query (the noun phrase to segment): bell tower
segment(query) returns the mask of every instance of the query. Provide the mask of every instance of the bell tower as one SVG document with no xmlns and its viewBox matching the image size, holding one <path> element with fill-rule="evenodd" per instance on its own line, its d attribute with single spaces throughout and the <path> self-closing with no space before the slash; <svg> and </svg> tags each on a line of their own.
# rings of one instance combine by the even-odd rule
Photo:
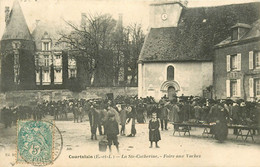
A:
<svg viewBox="0 0 260 167">
<path fill-rule="evenodd" d="M 183 7 L 184 9 L 187 5 L 187 1 L 175 0 L 170 0 L 166 1 L 160 1 L 150 4 L 150 28 L 156 28 L 173 27 L 177 27 L 178 25 L 178 24 Z"/>
</svg>

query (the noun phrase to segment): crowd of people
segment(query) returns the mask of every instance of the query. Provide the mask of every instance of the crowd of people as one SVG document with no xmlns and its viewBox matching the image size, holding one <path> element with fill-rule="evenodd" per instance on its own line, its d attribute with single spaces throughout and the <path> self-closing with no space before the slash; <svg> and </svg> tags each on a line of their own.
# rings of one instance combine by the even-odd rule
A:
<svg viewBox="0 0 260 167">
<path fill-rule="evenodd" d="M 6 128 L 16 123 L 17 120 L 29 119 L 40 120 L 47 115 L 52 115 L 54 120 L 68 120 L 68 113 L 73 113 L 73 121 L 76 123 L 84 121 L 84 117 L 89 120 L 91 131 L 91 139 L 96 140 L 97 138 L 97 129 L 100 135 L 104 134 L 108 135 L 108 142 L 111 147 L 112 141 L 118 147 L 118 143 L 116 135 L 125 135 L 129 137 L 134 137 L 137 132 L 135 126 L 136 123 L 146 123 L 148 119 L 152 118 L 153 122 L 149 121 L 149 129 L 158 128 L 162 130 L 168 130 L 168 122 L 179 122 L 208 123 L 218 123 L 242 125 L 258 125 L 260 112 L 260 102 L 247 102 L 243 100 L 234 101 L 230 99 L 220 100 L 205 99 L 200 97 L 186 96 L 175 97 L 170 100 L 166 97 L 162 97 L 158 104 L 152 97 L 140 98 L 136 96 L 118 96 L 114 99 L 93 99 L 89 100 L 83 99 L 76 99 L 57 101 L 44 101 L 33 106 L 22 106 L 6 107 L 2 108 L 1 117 Z M 153 137 L 150 137 L 151 147 L 155 137 L 156 147 L 159 147 L 157 143 L 161 136 L 157 132 L 151 132 Z M 220 136 L 216 135 L 216 138 L 226 139 L 227 133 L 227 128 L 221 125 L 221 129 L 226 129 Z M 129 134 L 126 134 L 126 124 L 131 123 L 131 129 Z M 236 134 L 238 130 L 234 129 L 234 134 Z M 177 129 L 180 127 L 176 126 L 173 128 Z M 118 122 L 116 127 L 114 122 Z"/>
</svg>

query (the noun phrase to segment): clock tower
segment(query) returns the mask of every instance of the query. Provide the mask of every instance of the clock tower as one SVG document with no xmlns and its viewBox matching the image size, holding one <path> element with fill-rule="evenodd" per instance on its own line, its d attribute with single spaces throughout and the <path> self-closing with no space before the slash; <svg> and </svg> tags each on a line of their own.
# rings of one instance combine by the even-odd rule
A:
<svg viewBox="0 0 260 167">
<path fill-rule="evenodd" d="M 150 5 L 150 28 L 154 28 L 173 27 L 177 27 L 181 13 L 183 8 L 187 6 L 187 1 L 175 0 L 168 0 L 170 1 L 165 1 L 163 2 L 159 1 L 154 3 Z"/>
</svg>

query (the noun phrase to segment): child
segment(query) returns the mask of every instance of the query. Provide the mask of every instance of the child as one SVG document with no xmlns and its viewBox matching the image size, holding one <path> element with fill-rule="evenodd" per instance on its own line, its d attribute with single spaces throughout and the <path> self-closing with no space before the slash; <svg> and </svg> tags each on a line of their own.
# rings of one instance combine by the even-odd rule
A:
<svg viewBox="0 0 260 167">
<path fill-rule="evenodd" d="M 157 114 L 156 113 L 152 113 L 152 118 L 149 122 L 149 140 L 151 144 L 150 147 L 151 149 L 154 141 L 156 145 L 156 148 L 159 148 L 158 143 L 159 140 L 161 140 L 161 138 L 159 130 L 160 125 L 159 120 L 157 117 Z"/>
<path fill-rule="evenodd" d="M 105 124 L 105 133 L 107 136 L 108 143 L 109 147 L 109 151 L 111 152 L 111 149 L 112 141 L 113 143 L 116 147 L 118 152 L 119 152 L 119 148 L 118 146 L 119 144 L 117 136 L 119 133 L 119 129 L 117 121 L 115 119 L 115 114 L 113 113 L 111 113 L 107 116 L 109 117 Z"/>
</svg>

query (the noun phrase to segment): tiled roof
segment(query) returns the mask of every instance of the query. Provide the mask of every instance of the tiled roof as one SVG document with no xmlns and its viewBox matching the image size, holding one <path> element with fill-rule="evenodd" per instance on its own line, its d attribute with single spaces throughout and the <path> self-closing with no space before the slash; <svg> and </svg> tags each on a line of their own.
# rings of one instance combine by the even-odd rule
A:
<svg viewBox="0 0 260 167">
<path fill-rule="evenodd" d="M 138 60 L 145 61 L 207 61 L 212 60 L 214 53 L 214 45 L 227 38 L 230 36 L 230 27 L 239 22 L 251 25 L 254 22 L 260 18 L 260 3 L 251 3 L 211 7 L 191 8 L 187 8 L 183 10 L 178 27 L 164 28 L 151 28 L 147 36 Z"/>
<path fill-rule="evenodd" d="M 19 0 L 15 0 L 13 4 L 12 11 L 11 9 L 10 16 L 10 20 L 5 29 L 5 31 L 2 37 L 2 40 L 15 39 L 21 39 L 28 40 L 32 40 L 32 38 L 29 30 L 25 19 L 20 5 L 18 1 Z"/>
<path fill-rule="evenodd" d="M 234 42 L 238 43 L 242 41 L 255 38 L 260 37 L 260 19 L 258 20 L 250 26 L 251 28 L 239 39 L 234 41 Z M 218 44 L 217 43 L 216 47 L 223 46 L 229 44 L 231 44 L 233 41 L 231 40 L 231 36 L 226 39 L 222 41 Z"/>
</svg>

